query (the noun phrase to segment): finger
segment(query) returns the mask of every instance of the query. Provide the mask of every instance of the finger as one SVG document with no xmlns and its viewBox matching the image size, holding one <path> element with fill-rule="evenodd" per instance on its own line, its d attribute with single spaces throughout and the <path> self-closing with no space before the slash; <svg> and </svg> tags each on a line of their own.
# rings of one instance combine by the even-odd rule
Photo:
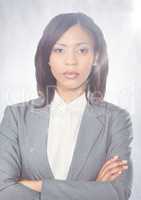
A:
<svg viewBox="0 0 141 200">
<path fill-rule="evenodd" d="M 121 164 L 123 163 L 119 164 L 121 163 L 118 164 L 117 162 L 117 166 L 115 162 L 115 164 L 112 165 L 114 166 L 110 166 L 110 167 L 105 169 L 105 171 L 103 171 L 102 175 L 108 174 L 112 174 L 113 169 L 114 170 L 118 171 L 122 171 L 127 168 L 128 168 L 127 164 Z"/>
<path fill-rule="evenodd" d="M 111 169 L 110 172 L 111 175 L 117 173 L 119 173 L 121 171 L 122 172 L 128 169 L 128 166 L 126 165 L 123 166 Z"/>
<path fill-rule="evenodd" d="M 104 174 L 104 175 L 100 177 L 100 180 L 105 181 L 110 181 L 110 179 L 111 175 L 107 173 L 108 174 Z"/>
<path fill-rule="evenodd" d="M 99 180 L 106 181 L 110 181 L 114 180 L 122 174 L 122 170 L 119 170 L 121 171 L 117 171 L 116 173 L 109 173 L 105 174 L 99 178 L 101 179 Z"/>
<path fill-rule="evenodd" d="M 103 175 L 111 168 L 118 165 L 121 161 L 120 160 L 116 160 L 114 161 L 109 163 L 109 161 L 107 165 L 107 162 L 100 171 L 100 174 Z"/>
<path fill-rule="evenodd" d="M 128 169 L 128 166 L 124 166 L 126 167 L 119 169 L 121 168 L 117 168 L 110 171 L 108 175 L 107 173 L 107 177 L 109 174 L 109 178 L 112 179 L 116 176 L 117 176 L 121 175 L 124 171 Z"/>
<path fill-rule="evenodd" d="M 121 161 L 120 161 L 110 165 L 109 167 L 109 171 L 111 171 L 115 169 L 123 169 L 123 170 L 127 168 L 128 168 L 127 161 L 125 160 Z M 108 170 L 108 167 L 107 168 Z"/>
<path fill-rule="evenodd" d="M 114 156 L 113 158 L 105 162 L 101 169 L 101 172 L 111 163 L 119 159 L 119 157 L 118 156 Z"/>
<path fill-rule="evenodd" d="M 118 160 L 116 161 L 115 162 L 110 164 L 103 169 L 103 171 L 100 171 L 101 176 L 103 176 L 107 174 L 107 173 L 111 173 L 111 171 L 117 168 L 120 170 L 122 170 L 123 167 L 128 165 L 126 164 L 128 163 Z"/>
<path fill-rule="evenodd" d="M 106 167 L 111 163 L 117 160 L 120 160 L 118 155 L 115 156 L 109 160 L 106 161 L 101 169 L 102 170 Z"/>
<path fill-rule="evenodd" d="M 122 173 L 120 170 L 119 172 L 110 176 L 110 181 L 112 181 L 119 177 Z"/>
</svg>

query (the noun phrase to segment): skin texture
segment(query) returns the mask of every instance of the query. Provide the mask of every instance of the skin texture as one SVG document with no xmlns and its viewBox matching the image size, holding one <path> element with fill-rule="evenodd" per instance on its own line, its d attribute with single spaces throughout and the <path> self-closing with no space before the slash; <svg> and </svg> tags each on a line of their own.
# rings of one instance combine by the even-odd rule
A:
<svg viewBox="0 0 141 200">
<path fill-rule="evenodd" d="M 56 43 L 52 49 L 52 50 L 49 61 L 49 65 L 51 69 L 53 75 L 57 81 L 57 88 L 58 92 L 63 98 L 66 102 L 68 102 L 74 99 L 83 93 L 88 75 L 90 74 L 91 68 L 95 60 L 96 54 L 94 51 L 94 42 L 90 34 L 83 29 L 78 25 L 77 25 L 70 27 L 61 37 Z M 72 80 L 66 79 L 62 73 L 66 71 L 74 71 L 80 73 L 80 74 L 76 79 Z"/>
<path fill-rule="evenodd" d="M 83 93 L 84 91 L 87 78 L 91 70 L 91 68 L 95 61 L 96 55 L 94 48 L 94 42 L 90 34 L 83 29 L 79 25 L 75 25 L 66 31 L 62 36 L 56 43 L 53 48 L 50 56 L 49 63 L 52 73 L 55 78 L 57 82 L 56 88 L 61 97 L 67 102 L 71 101 Z M 116 157 L 105 162 L 97 176 L 96 181 L 112 181 L 122 174 L 123 171 L 127 169 L 127 165 L 126 161 L 123 161 Z M 40 193 L 42 189 L 42 180 L 35 181 L 31 180 L 22 179 L 17 182 L 20 183 Z M 65 78 L 62 73 L 66 71 L 75 71 L 81 74 L 76 79 L 70 80 Z M 84 43 L 79 45 L 78 43 Z"/>
</svg>

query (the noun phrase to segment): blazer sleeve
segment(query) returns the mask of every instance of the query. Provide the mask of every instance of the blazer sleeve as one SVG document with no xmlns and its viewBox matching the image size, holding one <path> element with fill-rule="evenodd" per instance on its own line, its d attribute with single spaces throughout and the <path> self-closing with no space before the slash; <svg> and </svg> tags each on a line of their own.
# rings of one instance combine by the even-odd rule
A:
<svg viewBox="0 0 141 200">
<path fill-rule="evenodd" d="M 128 200 L 131 195 L 132 181 L 132 168 L 131 153 L 131 149 L 130 145 L 133 138 L 132 135 L 132 126 L 131 119 L 129 114 L 126 110 L 122 109 L 119 112 L 115 111 L 112 118 L 111 131 L 110 130 L 111 138 L 107 152 L 107 160 L 113 158 L 111 157 L 115 155 L 119 155 L 121 159 L 125 159 L 128 160 L 128 169 L 121 174 L 116 180 L 103 182 L 97 181 L 84 181 L 78 180 L 80 181 L 68 180 L 51 180 L 47 179 L 43 180 L 41 195 L 41 200 L 49 199 L 54 200 L 91 200 L 97 199 L 102 200 L 108 199 L 109 200 Z"/>
<path fill-rule="evenodd" d="M 40 193 L 37 192 L 21 184 L 16 182 L 20 178 L 21 172 L 21 166 L 22 166 L 20 153 L 18 141 L 18 133 L 17 128 L 18 126 L 16 118 L 14 115 L 13 107 L 11 106 L 7 106 L 4 111 L 4 115 L 0 124 L 0 199 L 9 200 L 13 199 L 24 200 L 29 200 L 34 199 L 39 200 Z"/>
</svg>

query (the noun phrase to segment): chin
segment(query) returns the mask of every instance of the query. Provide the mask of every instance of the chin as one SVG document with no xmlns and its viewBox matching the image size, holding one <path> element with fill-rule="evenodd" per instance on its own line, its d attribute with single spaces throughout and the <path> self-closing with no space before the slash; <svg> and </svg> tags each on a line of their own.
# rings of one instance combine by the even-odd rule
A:
<svg viewBox="0 0 141 200">
<path fill-rule="evenodd" d="M 80 85 L 73 84 L 75 85 L 72 84 L 68 85 L 70 84 L 66 85 L 63 85 L 63 88 L 66 90 L 76 90 L 81 88 L 82 87 L 82 83 L 81 85 L 79 84 Z"/>
</svg>

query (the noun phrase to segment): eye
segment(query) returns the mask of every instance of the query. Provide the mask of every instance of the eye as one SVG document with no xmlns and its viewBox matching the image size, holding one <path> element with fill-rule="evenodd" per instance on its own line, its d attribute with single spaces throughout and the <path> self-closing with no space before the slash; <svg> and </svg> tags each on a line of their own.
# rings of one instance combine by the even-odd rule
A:
<svg viewBox="0 0 141 200">
<path fill-rule="evenodd" d="M 54 48 L 53 51 L 57 53 L 63 53 L 64 51 L 64 49 L 62 48 Z"/>
<path fill-rule="evenodd" d="M 88 53 L 89 49 L 87 48 L 81 48 L 77 51 L 81 54 L 85 54 Z"/>
</svg>

